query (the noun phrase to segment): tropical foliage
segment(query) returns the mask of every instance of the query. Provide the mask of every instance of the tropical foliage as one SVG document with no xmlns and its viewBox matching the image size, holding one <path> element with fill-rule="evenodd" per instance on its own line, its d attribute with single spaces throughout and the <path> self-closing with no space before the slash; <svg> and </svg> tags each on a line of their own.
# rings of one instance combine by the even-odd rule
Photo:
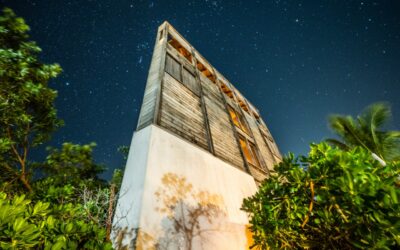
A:
<svg viewBox="0 0 400 250">
<path fill-rule="evenodd" d="M 94 187 L 100 186 L 105 184 L 104 180 L 102 180 L 97 176 L 107 169 L 103 166 L 95 163 L 92 154 L 96 144 L 94 143 L 83 145 L 68 143 L 63 143 L 61 149 L 50 147 L 48 147 L 48 156 L 44 162 L 35 165 L 35 168 L 40 169 L 46 177 L 51 176 L 57 185 L 64 185 L 66 184 L 77 185 L 81 184 L 83 180 L 87 180 L 85 185 L 90 185 Z"/>
<path fill-rule="evenodd" d="M 0 249 L 111 249 L 110 236 L 112 215 L 115 204 L 115 182 L 120 182 L 123 174 L 118 171 L 111 184 L 97 177 L 106 169 L 101 165 L 95 163 L 92 154 L 95 144 L 81 145 L 65 143 L 59 148 L 48 148 L 48 157 L 42 162 L 33 162 L 30 156 L 31 149 L 40 145 L 49 140 L 53 132 L 64 123 L 58 118 L 54 102 L 58 93 L 48 86 L 49 81 L 57 76 L 61 71 L 59 64 L 44 64 L 38 60 L 40 49 L 35 42 L 29 40 L 29 26 L 10 9 L 5 8 L 0 16 L 0 185 Z"/>
<path fill-rule="evenodd" d="M 74 203 L 52 203 L 39 201 L 35 202 L 25 198 L 25 195 L 15 196 L 11 199 L 4 193 L 0 193 L 0 249 L 50 249 L 54 250 L 63 249 L 112 249 L 111 243 L 105 243 L 106 233 L 105 228 L 100 227 L 94 222 L 87 219 L 86 213 L 82 205 Z M 50 191 L 47 195 L 51 201 L 52 195 Z"/>
<path fill-rule="evenodd" d="M 392 162 L 384 166 L 372 158 L 370 152 L 360 147 L 345 151 L 332 147 L 325 143 L 312 145 L 309 155 L 296 158 L 290 153 L 279 165 L 274 167 L 275 173 L 262 184 L 258 192 L 252 197 L 245 200 L 242 209 L 250 214 L 251 220 L 251 229 L 254 235 L 255 245 L 263 249 L 276 248 L 347 249 L 357 248 L 368 249 L 392 249 L 400 247 L 400 184 L 399 180 L 400 164 Z"/>
<path fill-rule="evenodd" d="M 331 115 L 329 118 L 329 124 L 331 129 L 340 137 L 341 141 L 334 139 L 328 139 L 327 141 L 331 144 L 347 150 L 355 146 L 360 146 L 377 155 L 381 159 L 387 161 L 400 160 L 400 131 L 385 131 L 384 127 L 391 118 L 392 117 L 390 106 L 386 103 L 376 103 L 369 106 L 355 119 L 351 116 L 337 115 Z"/>
<path fill-rule="evenodd" d="M 57 113 L 54 105 L 54 101 L 57 95 L 56 91 L 48 87 L 49 80 L 56 77 L 61 71 L 59 64 L 43 64 L 38 59 L 38 55 L 41 50 L 28 36 L 29 27 L 22 18 L 17 17 L 11 9 L 4 9 L 0 19 L 0 168 L 2 172 L 1 180 L 32 192 L 30 181 L 32 173 L 28 160 L 30 149 L 39 145 L 48 140 L 53 132 L 62 125 L 62 121 L 57 118 Z"/>
</svg>

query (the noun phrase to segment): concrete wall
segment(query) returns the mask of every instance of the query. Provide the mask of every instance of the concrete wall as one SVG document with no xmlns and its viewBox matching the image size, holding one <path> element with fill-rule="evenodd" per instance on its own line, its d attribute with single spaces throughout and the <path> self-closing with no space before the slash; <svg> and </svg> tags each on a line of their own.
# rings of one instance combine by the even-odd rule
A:
<svg viewBox="0 0 400 250">
<path fill-rule="evenodd" d="M 128 230 L 139 228 L 138 233 L 126 236 L 126 243 L 136 237 L 136 249 L 247 249 L 249 245 L 249 236 L 246 232 L 246 226 L 248 222 L 247 215 L 239 209 L 244 198 L 256 193 L 256 185 L 253 177 L 221 160 L 211 154 L 207 151 L 188 142 L 154 125 L 151 125 L 135 133 L 132 142 L 121 190 L 122 195 L 118 202 L 114 225 L 121 228 L 128 227 Z"/>
</svg>

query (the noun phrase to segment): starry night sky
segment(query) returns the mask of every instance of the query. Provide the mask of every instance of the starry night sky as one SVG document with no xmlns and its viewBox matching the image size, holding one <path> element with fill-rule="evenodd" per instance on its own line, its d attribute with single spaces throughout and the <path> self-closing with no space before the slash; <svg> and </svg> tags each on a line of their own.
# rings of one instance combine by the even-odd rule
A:
<svg viewBox="0 0 400 250">
<path fill-rule="evenodd" d="M 47 63 L 58 62 L 65 71 L 50 85 L 60 93 L 56 103 L 61 118 L 65 120 L 66 125 L 55 134 L 50 144 L 56 146 L 65 141 L 80 143 L 96 142 L 95 159 L 111 168 L 123 166 L 123 159 L 116 150 L 119 145 L 129 145 L 138 118 L 157 28 L 164 20 L 168 20 L 211 64 L 237 87 L 260 111 L 282 152 L 307 153 L 310 142 L 318 142 L 332 135 L 327 126 L 326 117 L 331 113 L 356 114 L 369 104 L 383 100 L 391 103 L 394 116 L 391 127 L 399 129 L 400 109 L 400 1 L 352 1 L 348 0 L 290 1 L 233 1 L 209 0 L 187 1 L 68 1 L 0 0 L 0 7 L 9 6 L 31 26 L 31 39 L 37 41 L 42 50 L 41 59 Z M 44 157 L 43 149 L 34 151 L 36 158 Z"/>
</svg>

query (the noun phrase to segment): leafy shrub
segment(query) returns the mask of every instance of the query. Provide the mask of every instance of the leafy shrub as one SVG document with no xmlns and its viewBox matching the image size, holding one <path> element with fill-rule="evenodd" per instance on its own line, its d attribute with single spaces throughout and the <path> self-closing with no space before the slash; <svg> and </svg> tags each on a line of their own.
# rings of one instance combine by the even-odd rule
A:
<svg viewBox="0 0 400 250">
<path fill-rule="evenodd" d="M 372 248 L 387 249 L 400 247 L 400 214 L 399 163 L 389 163 L 385 166 L 380 165 L 366 149 L 356 148 L 347 152 L 336 148 L 332 148 L 324 143 L 312 145 L 309 155 L 297 158 L 291 154 L 275 167 L 275 173 L 267 180 L 263 182 L 258 192 L 252 197 L 245 199 L 242 209 L 249 213 L 251 217 L 251 228 L 255 245 L 263 249 L 272 248 L 300 248 L 329 249 Z"/>
<path fill-rule="evenodd" d="M 61 249 L 112 249 L 111 244 L 105 242 L 106 232 L 104 228 L 98 227 L 95 223 L 81 219 L 84 215 L 81 205 L 77 204 L 68 203 L 60 205 L 50 205 L 50 203 L 40 201 L 35 203 L 28 199 L 26 199 L 24 195 L 16 196 L 11 199 L 4 193 L 0 193 L 0 249 L 50 249 L 54 250 Z"/>
</svg>

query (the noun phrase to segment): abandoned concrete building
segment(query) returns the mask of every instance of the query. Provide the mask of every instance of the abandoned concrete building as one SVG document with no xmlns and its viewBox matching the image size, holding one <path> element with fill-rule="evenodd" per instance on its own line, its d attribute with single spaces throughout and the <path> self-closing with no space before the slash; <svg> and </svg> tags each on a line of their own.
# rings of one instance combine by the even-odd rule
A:
<svg viewBox="0 0 400 250">
<path fill-rule="evenodd" d="M 121 190 L 114 221 L 115 228 L 124 228 L 135 232 L 124 236 L 124 242 L 132 248 L 151 249 L 161 248 L 176 249 L 244 249 L 249 243 L 249 236 L 245 233 L 248 218 L 240 209 L 243 198 L 252 195 L 257 189 L 257 185 L 268 176 L 273 167 L 281 158 L 277 145 L 257 109 L 219 72 L 168 23 L 164 22 L 158 30 L 137 128 L 133 136 Z M 190 218 L 192 208 L 205 213 L 194 218 Z M 207 212 L 207 207 L 216 213 Z"/>
</svg>

